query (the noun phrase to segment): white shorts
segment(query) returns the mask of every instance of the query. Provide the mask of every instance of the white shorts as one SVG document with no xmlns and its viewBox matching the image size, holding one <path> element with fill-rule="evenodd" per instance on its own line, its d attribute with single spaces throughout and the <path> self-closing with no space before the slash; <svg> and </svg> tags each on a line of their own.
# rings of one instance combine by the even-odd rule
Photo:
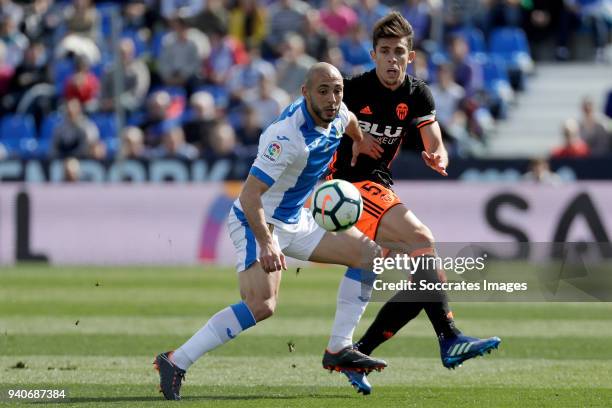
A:
<svg viewBox="0 0 612 408">
<path fill-rule="evenodd" d="M 315 222 L 309 210 L 302 208 L 297 228 L 290 231 L 285 230 L 281 227 L 275 225 L 272 235 L 282 252 L 286 255 L 300 260 L 307 261 L 323 237 L 326 231 Z M 228 229 L 237 253 L 236 268 L 238 272 L 244 271 L 257 261 L 260 250 L 259 246 L 243 212 L 233 205 L 228 218 Z"/>
</svg>

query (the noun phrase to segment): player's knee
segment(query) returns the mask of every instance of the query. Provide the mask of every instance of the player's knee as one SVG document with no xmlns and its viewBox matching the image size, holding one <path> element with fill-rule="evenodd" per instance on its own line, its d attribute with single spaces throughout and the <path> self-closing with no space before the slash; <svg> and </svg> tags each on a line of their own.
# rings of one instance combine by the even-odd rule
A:
<svg viewBox="0 0 612 408">
<path fill-rule="evenodd" d="M 367 270 L 372 270 L 375 260 L 383 256 L 383 251 L 381 247 L 373 241 L 369 241 L 362 251 L 359 252 L 362 254 L 360 257 L 355 257 L 354 261 L 354 265 L 351 265 L 351 267 Z"/>
<path fill-rule="evenodd" d="M 247 303 L 252 312 L 254 317 L 257 322 L 264 320 L 272 316 L 275 310 L 276 306 L 276 300 L 272 298 L 268 299 L 261 299 L 251 302 Z"/>
<path fill-rule="evenodd" d="M 426 225 L 422 224 L 417 226 L 413 233 L 412 241 L 411 244 L 418 244 L 426 246 L 434 246 L 435 240 L 431 231 Z"/>
</svg>

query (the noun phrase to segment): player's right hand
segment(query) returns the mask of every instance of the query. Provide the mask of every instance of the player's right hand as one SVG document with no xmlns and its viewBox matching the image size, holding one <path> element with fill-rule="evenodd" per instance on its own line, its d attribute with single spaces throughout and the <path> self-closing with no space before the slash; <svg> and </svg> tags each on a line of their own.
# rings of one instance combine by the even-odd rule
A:
<svg viewBox="0 0 612 408">
<path fill-rule="evenodd" d="M 261 248 L 259 261 L 261 265 L 263 270 L 268 273 L 274 272 L 282 270 L 287 270 L 286 262 L 284 254 L 277 248 L 275 244 L 272 243 L 265 245 Z"/>
</svg>

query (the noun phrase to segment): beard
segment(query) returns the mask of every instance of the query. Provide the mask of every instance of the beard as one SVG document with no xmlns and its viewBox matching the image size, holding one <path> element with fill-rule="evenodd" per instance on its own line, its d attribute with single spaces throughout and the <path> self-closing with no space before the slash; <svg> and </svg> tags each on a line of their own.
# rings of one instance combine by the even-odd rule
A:
<svg viewBox="0 0 612 408">
<path fill-rule="evenodd" d="M 326 115 L 325 109 L 323 109 L 311 102 L 311 106 L 312 110 L 318 118 L 319 119 L 323 122 L 327 124 L 331 123 L 334 120 L 338 113 L 339 108 L 334 108 L 334 112 L 329 119 Z M 311 100 L 312 102 L 312 98 L 310 98 Z"/>
</svg>

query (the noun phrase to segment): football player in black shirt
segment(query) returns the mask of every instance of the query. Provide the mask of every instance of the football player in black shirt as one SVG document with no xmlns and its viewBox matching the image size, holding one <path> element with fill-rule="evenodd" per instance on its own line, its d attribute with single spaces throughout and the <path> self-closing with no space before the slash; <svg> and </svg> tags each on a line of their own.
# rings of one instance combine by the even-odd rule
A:
<svg viewBox="0 0 612 408">
<path fill-rule="evenodd" d="M 373 30 L 373 50 L 371 54 L 376 66 L 373 70 L 351 79 L 345 80 L 344 101 L 349 109 L 356 114 L 365 136 L 375 138 L 380 146 L 374 151 L 362 152 L 355 165 L 351 166 L 352 144 L 350 138 L 344 138 L 330 165 L 330 178 L 344 179 L 353 183 L 362 193 L 364 211 L 356 226 L 370 238 L 398 253 L 404 253 L 413 258 L 423 256 L 421 267 L 412 276 L 413 281 L 441 282 L 445 280 L 444 273 L 435 267 L 435 262 L 426 262 L 428 257 L 435 257 L 434 238 L 430 230 L 400 200 L 390 187 L 393 183 L 390 167 L 410 126 L 418 128 L 425 150 L 421 153 L 425 164 L 443 176 L 447 176 L 448 155 L 442 142 L 441 131 L 435 117 L 435 104 L 427 86 L 423 81 L 406 74 L 407 65 L 414 60 L 412 27 L 400 13 L 392 12 L 377 22 Z M 464 361 L 497 347 L 500 341 L 498 337 L 481 339 L 465 336 L 455 327 L 452 313 L 449 308 L 446 295 L 443 291 L 434 291 L 420 297 L 412 293 L 399 292 L 384 305 L 364 336 L 353 346 L 367 355 L 382 343 L 391 337 L 424 309 L 438 336 L 443 366 L 453 369 Z M 326 354 L 333 353 L 351 344 L 353 333 L 369 300 L 369 293 L 363 294 L 362 289 L 373 272 L 349 268 L 339 287 L 336 315 Z M 369 395 L 371 388 L 364 374 L 339 368 L 358 391 Z M 364 154 L 375 155 L 376 159 Z"/>
</svg>

